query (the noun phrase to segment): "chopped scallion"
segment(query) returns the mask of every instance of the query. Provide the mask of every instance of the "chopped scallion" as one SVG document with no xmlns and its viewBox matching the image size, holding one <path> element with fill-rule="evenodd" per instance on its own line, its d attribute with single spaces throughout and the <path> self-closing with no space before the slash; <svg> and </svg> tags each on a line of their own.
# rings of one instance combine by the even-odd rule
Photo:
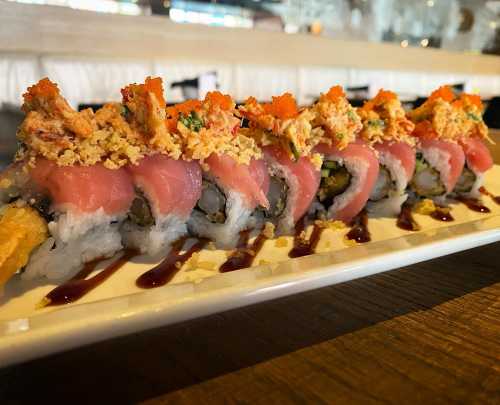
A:
<svg viewBox="0 0 500 405">
<path fill-rule="evenodd" d="M 290 142 L 289 144 L 291 152 L 292 152 L 295 161 L 299 160 L 300 156 L 300 154 L 298 150 L 293 142 Z"/>
</svg>

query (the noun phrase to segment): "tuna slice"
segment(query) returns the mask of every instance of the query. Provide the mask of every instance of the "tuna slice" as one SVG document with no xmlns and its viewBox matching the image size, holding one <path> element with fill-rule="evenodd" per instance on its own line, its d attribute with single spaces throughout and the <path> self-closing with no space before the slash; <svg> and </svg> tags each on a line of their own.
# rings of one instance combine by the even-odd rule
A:
<svg viewBox="0 0 500 405">
<path fill-rule="evenodd" d="M 316 194 L 320 183 L 321 177 L 320 171 L 313 165 L 309 158 L 305 157 L 301 157 L 296 162 L 292 160 L 284 150 L 275 146 L 268 146 L 263 148 L 266 159 L 272 164 L 277 163 L 285 168 L 293 176 L 297 179 L 297 184 L 296 199 L 292 211 L 293 222 L 295 223 L 306 213 Z"/>
<path fill-rule="evenodd" d="M 374 151 L 362 141 L 359 140 L 350 144 L 345 148 L 341 150 L 329 145 L 321 144 L 315 149 L 320 153 L 324 155 L 327 159 L 342 161 L 353 177 L 349 186 L 345 192 L 335 198 L 334 203 L 328 210 L 328 217 L 332 219 L 339 220 L 348 223 L 358 214 L 359 214 L 366 204 L 377 179 L 379 171 L 379 163 L 376 155 Z"/>
<path fill-rule="evenodd" d="M 462 140 L 461 142 L 467 163 L 469 168 L 476 173 L 483 173 L 490 169 L 493 165 L 493 160 L 489 150 L 486 146 L 484 142 L 480 139 L 476 137 L 473 137 Z"/>
<path fill-rule="evenodd" d="M 437 139 L 420 139 L 420 149 L 427 152 L 433 149 L 437 150 L 437 152 L 448 156 L 448 162 L 439 162 L 439 165 L 433 164 L 437 167 L 441 174 L 441 179 L 448 193 L 453 190 L 462 172 L 465 162 L 465 156 L 461 146 L 455 143 Z M 440 170 L 443 166 L 444 170 Z M 444 166 L 443 163 L 447 163 Z"/>
<path fill-rule="evenodd" d="M 124 213 L 128 210 L 134 197 L 134 192 L 132 182 L 126 170 L 122 168 L 114 170 L 106 168 L 100 164 L 89 166 L 57 166 L 54 162 L 43 159 L 38 159 L 35 166 L 30 172 L 31 177 L 37 186 L 48 192 L 52 200 L 54 209 L 62 211 L 69 210 L 80 213 L 90 213 L 102 208 L 107 215 L 114 215 Z"/>
<path fill-rule="evenodd" d="M 412 177 L 415 169 L 416 157 L 415 149 L 406 143 L 404 142 L 386 142 L 375 145 L 375 149 L 379 152 L 389 154 L 400 161 L 402 166 L 404 169 L 407 180 L 409 181 Z"/>
<path fill-rule="evenodd" d="M 212 154 L 205 162 L 209 167 L 209 171 L 224 188 L 234 190 L 242 194 L 245 205 L 250 209 L 254 209 L 259 205 L 268 209 L 269 204 L 266 196 L 269 188 L 269 175 L 264 161 L 260 160 L 252 159 L 249 165 L 239 164 L 229 156 Z"/>
<path fill-rule="evenodd" d="M 200 167 L 198 163 L 194 161 L 189 162 L 182 160 L 175 160 L 164 155 L 154 155 L 143 158 L 137 165 L 129 165 L 127 168 L 131 174 L 134 182 L 145 194 L 148 198 L 155 214 L 164 216 L 172 213 L 183 217 L 188 217 L 201 195 L 202 176 Z"/>
</svg>

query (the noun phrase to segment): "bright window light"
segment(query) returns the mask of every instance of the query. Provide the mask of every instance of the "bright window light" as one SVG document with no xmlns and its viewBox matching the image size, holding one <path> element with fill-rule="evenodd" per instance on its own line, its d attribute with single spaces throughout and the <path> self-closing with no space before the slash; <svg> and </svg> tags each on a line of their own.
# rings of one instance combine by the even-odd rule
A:
<svg viewBox="0 0 500 405">
<path fill-rule="evenodd" d="M 121 2 L 110 0 L 9 0 L 9 1 L 28 4 L 62 6 L 75 9 L 99 12 L 132 15 L 138 15 L 142 14 L 141 8 L 137 5 L 135 0 L 128 2 Z"/>
</svg>

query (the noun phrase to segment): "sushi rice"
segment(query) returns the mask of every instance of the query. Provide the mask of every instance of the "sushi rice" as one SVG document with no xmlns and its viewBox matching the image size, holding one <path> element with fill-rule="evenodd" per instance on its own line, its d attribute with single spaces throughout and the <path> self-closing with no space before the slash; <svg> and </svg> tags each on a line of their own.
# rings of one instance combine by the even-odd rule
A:
<svg viewBox="0 0 500 405">
<path fill-rule="evenodd" d="M 243 230 L 253 227 L 256 222 L 256 218 L 252 216 L 255 210 L 247 207 L 242 193 L 226 188 L 221 183 L 216 183 L 224 193 L 226 198 L 225 212 L 226 218 L 225 222 L 221 224 L 211 222 L 204 213 L 196 209 L 193 212 L 188 223 L 189 230 L 194 234 L 203 237 L 209 238 L 216 242 L 217 246 L 223 249 L 227 249 L 234 248 L 238 241 L 238 233 Z"/>
<path fill-rule="evenodd" d="M 153 255 L 160 253 L 167 254 L 171 245 L 174 241 L 187 234 L 187 227 L 186 222 L 187 218 L 181 217 L 175 214 L 171 214 L 164 216 L 159 216 L 155 217 L 155 225 L 148 227 L 144 227 L 136 224 L 130 221 L 126 221 L 123 225 L 121 230 L 123 237 L 123 245 L 129 248 L 133 248 L 137 249 L 142 253 Z"/>
<path fill-rule="evenodd" d="M 392 154 L 379 151 L 379 157 L 380 165 L 384 167 L 389 171 L 391 186 L 387 196 L 377 201 L 369 201 L 367 205 L 367 211 L 376 217 L 391 216 L 398 215 L 401 210 L 402 204 L 408 199 L 408 195 L 406 192 L 408 181 L 405 170 L 401 161 Z M 377 189 L 385 186 L 385 180 L 384 184 L 380 184 L 381 175 L 379 174 L 373 190 L 372 195 L 377 191 Z"/>
<path fill-rule="evenodd" d="M 22 277 L 27 280 L 45 276 L 49 279 L 60 279 L 68 276 L 79 270 L 82 264 L 100 258 L 108 258 L 123 248 L 119 227 L 125 216 L 109 216 L 102 208 L 93 213 L 75 214 L 70 211 L 59 215 L 55 221 L 49 222 L 48 226 L 51 236 L 39 247 L 33 253 Z"/>
</svg>

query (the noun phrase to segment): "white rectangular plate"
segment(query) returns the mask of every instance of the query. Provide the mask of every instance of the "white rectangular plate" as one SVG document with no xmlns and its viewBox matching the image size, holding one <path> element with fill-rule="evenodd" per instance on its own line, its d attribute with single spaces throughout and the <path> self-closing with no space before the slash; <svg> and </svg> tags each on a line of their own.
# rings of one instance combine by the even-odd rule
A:
<svg viewBox="0 0 500 405">
<path fill-rule="evenodd" d="M 356 246 L 346 243 L 345 236 L 347 229 L 325 230 L 317 249 L 317 254 L 296 259 L 288 259 L 287 254 L 293 239 L 268 240 L 255 261 L 256 267 L 223 274 L 218 273 L 217 266 L 226 259 L 225 252 L 204 250 L 196 261 L 188 262 L 168 285 L 150 290 L 141 290 L 135 286 L 136 278 L 159 261 L 137 257 L 99 286 L 74 304 L 36 309 L 36 305 L 55 285 L 46 281 L 26 284 L 17 276 L 9 282 L 0 301 L 0 367 L 121 335 L 177 322 L 336 283 L 347 281 L 500 240 L 500 207 L 485 195 L 484 204 L 490 208 L 491 214 L 482 214 L 471 211 L 461 204 L 454 204 L 452 211 L 455 221 L 450 223 L 436 221 L 427 216 L 415 214 L 415 218 L 422 227 L 422 231 L 413 233 L 397 229 L 394 218 L 369 219 L 369 228 L 372 235 L 372 242 Z M 486 176 L 486 188 L 500 196 L 500 166 L 496 165 Z M 285 242 L 289 247 L 277 247 Z"/>
</svg>

